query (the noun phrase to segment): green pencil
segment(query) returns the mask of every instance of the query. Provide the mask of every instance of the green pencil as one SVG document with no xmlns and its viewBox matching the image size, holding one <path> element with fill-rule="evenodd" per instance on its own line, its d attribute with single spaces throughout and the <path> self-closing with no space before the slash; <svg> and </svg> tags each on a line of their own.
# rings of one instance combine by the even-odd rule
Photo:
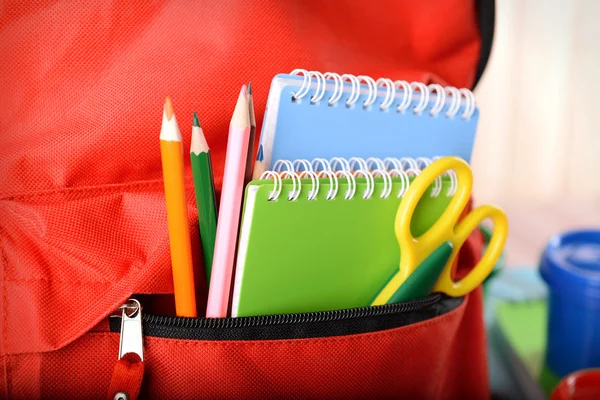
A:
<svg viewBox="0 0 600 400">
<path fill-rule="evenodd" d="M 199 123 L 198 115 L 194 112 L 191 144 L 190 149 L 190 154 L 198 212 L 199 226 L 208 287 L 210 282 L 217 224 L 217 218 L 214 185 L 210 151 L 204 135 Z"/>
</svg>

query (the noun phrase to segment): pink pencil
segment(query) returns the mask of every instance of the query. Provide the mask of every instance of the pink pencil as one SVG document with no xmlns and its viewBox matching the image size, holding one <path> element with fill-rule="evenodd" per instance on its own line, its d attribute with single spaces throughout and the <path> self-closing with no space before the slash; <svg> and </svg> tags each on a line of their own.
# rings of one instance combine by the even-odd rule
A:
<svg viewBox="0 0 600 400">
<path fill-rule="evenodd" d="M 248 101 L 246 95 L 246 85 L 243 85 L 240 92 L 230 124 L 219 211 L 213 262 L 206 316 L 216 318 L 227 317 L 231 283 L 233 271 L 244 185 L 244 178 L 249 145 L 250 125 Z"/>
</svg>

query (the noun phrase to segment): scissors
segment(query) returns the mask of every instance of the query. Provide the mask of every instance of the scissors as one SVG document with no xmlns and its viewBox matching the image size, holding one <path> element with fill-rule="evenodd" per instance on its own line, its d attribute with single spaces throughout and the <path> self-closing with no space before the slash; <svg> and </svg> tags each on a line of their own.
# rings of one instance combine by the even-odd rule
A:
<svg viewBox="0 0 600 400">
<path fill-rule="evenodd" d="M 395 233 L 400 249 L 400 262 L 399 267 L 370 305 L 383 305 L 425 297 L 432 292 L 441 292 L 453 297 L 463 296 L 481 284 L 491 272 L 500 256 L 508 234 L 508 219 L 500 208 L 490 205 L 483 205 L 471 211 L 459 222 L 470 198 L 473 182 L 472 171 L 465 161 L 456 157 L 443 157 L 430 164 L 414 179 L 399 206 L 395 219 Z M 410 229 L 411 221 L 418 203 L 434 180 L 450 170 L 455 172 L 457 180 L 457 190 L 446 209 L 435 223 L 419 237 L 413 237 Z M 477 229 L 482 221 L 489 218 L 493 223 L 493 231 L 488 247 L 480 260 L 465 277 L 457 281 L 453 279 L 453 266 L 460 249 L 472 232 Z"/>
</svg>

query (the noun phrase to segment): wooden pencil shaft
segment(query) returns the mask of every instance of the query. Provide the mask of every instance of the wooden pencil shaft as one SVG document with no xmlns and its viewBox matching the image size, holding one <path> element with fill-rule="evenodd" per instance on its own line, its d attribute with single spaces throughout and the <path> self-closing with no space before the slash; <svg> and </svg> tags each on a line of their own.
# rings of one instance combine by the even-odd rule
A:
<svg viewBox="0 0 600 400">
<path fill-rule="evenodd" d="M 249 94 L 248 97 L 249 119 L 250 123 L 250 132 L 248 149 L 244 182 L 244 185 L 246 185 L 252 180 L 253 174 L 253 157 L 255 137 L 256 125 L 254 110 L 253 98 L 252 94 Z"/>
<path fill-rule="evenodd" d="M 185 190 L 183 155 L 183 149 L 181 141 L 170 141 L 160 140 L 163 175 L 167 208 L 167 216 L 173 275 L 174 293 L 177 316 L 197 317 L 196 308 L 192 257 Z"/>
<path fill-rule="evenodd" d="M 264 171 L 265 166 L 264 165 L 263 147 L 260 143 L 259 146 L 256 159 L 254 165 L 252 179 L 254 180 L 258 180 Z"/>
<path fill-rule="evenodd" d="M 225 162 L 222 188 L 214 253 L 213 264 L 206 316 L 219 318 L 227 316 L 233 271 L 240 218 L 241 206 L 243 195 L 246 161 L 250 131 L 247 99 L 244 85 L 240 92 L 236 106 L 230 125 Z"/>
<path fill-rule="evenodd" d="M 209 285 L 211 275 L 217 225 L 217 214 L 214 187 L 214 181 L 211 162 L 210 151 L 197 154 L 191 153 L 190 157 L 192 168 L 198 213 L 201 243 L 202 245 L 205 270 L 207 280 L 207 285 Z"/>
<path fill-rule="evenodd" d="M 247 150 L 244 143 L 248 138 L 250 128 L 246 128 L 245 134 L 234 128 L 230 134 L 226 156 L 226 160 L 219 212 L 219 221 L 213 261 L 213 268 L 211 274 L 211 294 L 216 290 L 217 299 L 209 297 L 207 308 L 207 317 L 226 317 L 233 269 L 243 192 L 243 183 L 245 160 Z M 243 140 L 231 140 L 233 135 L 243 136 Z M 215 288 L 215 284 L 220 287 Z"/>
<path fill-rule="evenodd" d="M 230 129 L 238 129 L 242 130 L 250 127 L 250 121 L 248 105 L 247 99 L 245 98 L 245 94 L 241 93 L 239 98 L 230 122 Z"/>
</svg>

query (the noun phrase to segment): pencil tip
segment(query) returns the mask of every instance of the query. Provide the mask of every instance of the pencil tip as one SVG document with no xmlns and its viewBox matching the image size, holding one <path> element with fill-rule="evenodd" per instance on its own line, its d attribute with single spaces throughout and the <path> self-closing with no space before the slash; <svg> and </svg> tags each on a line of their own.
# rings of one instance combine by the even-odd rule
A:
<svg viewBox="0 0 600 400">
<path fill-rule="evenodd" d="M 257 154 L 256 161 L 262 162 L 264 158 L 263 151 L 263 147 L 261 143 L 259 146 L 259 148 Z"/>
<path fill-rule="evenodd" d="M 251 80 L 248 84 L 247 90 L 246 94 L 248 95 L 252 95 L 252 83 Z"/>
<path fill-rule="evenodd" d="M 243 130 L 250 127 L 250 120 L 249 99 L 246 95 L 247 86 L 244 84 L 241 88 L 239 95 L 237 99 L 234 111 L 230 122 L 230 126 L 234 126 L 238 128 Z"/>
<path fill-rule="evenodd" d="M 164 110 L 166 114 L 167 120 L 169 120 L 170 121 L 173 115 L 173 106 L 171 100 L 169 96 L 167 96 L 165 100 Z"/>
<path fill-rule="evenodd" d="M 197 114 L 195 111 L 193 114 L 193 126 L 198 127 L 200 127 L 199 119 Z"/>
</svg>

